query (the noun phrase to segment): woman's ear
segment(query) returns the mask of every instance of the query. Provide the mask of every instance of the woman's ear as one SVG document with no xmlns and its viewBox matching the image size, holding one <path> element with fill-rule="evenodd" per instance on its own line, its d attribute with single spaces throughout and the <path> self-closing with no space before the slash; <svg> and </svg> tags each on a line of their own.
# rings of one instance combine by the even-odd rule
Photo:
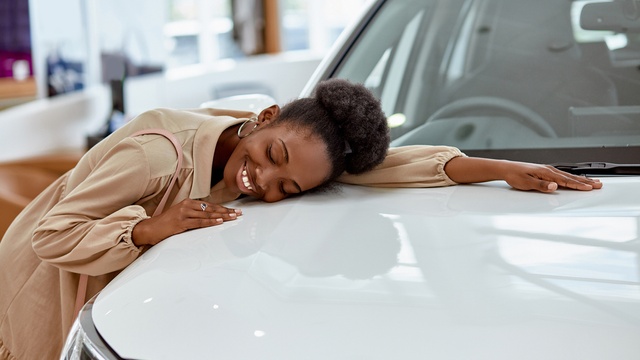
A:
<svg viewBox="0 0 640 360">
<path fill-rule="evenodd" d="M 257 122 L 260 124 L 267 124 L 273 121 L 279 116 L 280 112 L 280 107 L 276 104 L 262 110 L 258 116 Z"/>
</svg>

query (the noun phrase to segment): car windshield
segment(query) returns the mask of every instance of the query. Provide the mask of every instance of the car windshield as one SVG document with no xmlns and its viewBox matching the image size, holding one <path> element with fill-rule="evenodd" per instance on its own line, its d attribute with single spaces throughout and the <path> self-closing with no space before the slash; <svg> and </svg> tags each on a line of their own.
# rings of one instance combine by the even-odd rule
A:
<svg viewBox="0 0 640 360">
<path fill-rule="evenodd" d="M 378 96 L 388 117 L 394 146 L 416 144 L 447 145 L 456 146 L 471 155 L 507 158 L 534 162 L 601 161 L 624 163 L 640 163 L 640 7 L 639 1 L 617 0 L 608 2 L 553 0 L 389 0 L 373 10 L 365 26 L 354 34 L 348 51 L 342 54 L 326 76 L 344 78 L 363 83 Z"/>
</svg>

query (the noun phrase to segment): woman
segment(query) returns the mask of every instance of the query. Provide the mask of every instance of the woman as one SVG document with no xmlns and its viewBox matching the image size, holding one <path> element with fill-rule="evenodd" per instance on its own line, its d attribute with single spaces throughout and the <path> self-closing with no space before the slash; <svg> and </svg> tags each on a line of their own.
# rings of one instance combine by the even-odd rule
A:
<svg viewBox="0 0 640 360">
<path fill-rule="evenodd" d="M 467 158 L 456 148 L 419 146 L 390 149 L 386 119 L 377 100 L 364 87 L 341 80 L 330 80 L 319 85 L 314 97 L 294 101 L 281 109 L 274 105 L 256 116 L 252 113 L 206 109 L 183 111 L 160 109 L 144 113 L 91 149 L 72 170 L 60 178 L 32 202 L 15 220 L 0 243 L 0 359 L 40 359 L 57 357 L 74 317 L 73 309 L 80 274 L 89 274 L 87 299 L 99 292 L 115 275 L 138 257 L 144 250 L 170 236 L 190 229 L 211 226 L 236 219 L 242 212 L 219 205 L 245 194 L 270 202 L 326 186 L 336 179 L 345 183 L 393 187 L 440 186 L 503 179 L 517 189 L 551 192 L 560 186 L 583 190 L 602 187 L 597 181 L 560 172 L 550 167 L 523 163 Z M 182 148 L 184 163 L 177 173 L 177 183 L 170 189 L 168 205 L 160 215 L 151 218 L 176 169 L 176 152 L 171 142 L 158 135 L 130 136 L 137 131 L 151 128 L 166 129 L 176 136 Z"/>
</svg>

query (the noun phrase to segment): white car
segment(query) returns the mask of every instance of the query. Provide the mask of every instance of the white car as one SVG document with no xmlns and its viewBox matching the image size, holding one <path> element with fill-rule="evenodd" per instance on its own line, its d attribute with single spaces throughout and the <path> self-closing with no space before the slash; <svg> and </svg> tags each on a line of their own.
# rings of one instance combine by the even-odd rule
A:
<svg viewBox="0 0 640 360">
<path fill-rule="evenodd" d="M 600 177 L 605 187 L 591 192 L 560 190 L 553 194 L 516 191 L 502 181 L 428 189 L 380 189 L 343 185 L 338 192 L 309 194 L 270 205 L 246 198 L 228 205 L 244 210 L 240 220 L 176 235 L 153 247 L 126 269 L 80 312 L 61 357 L 67 359 L 348 359 L 640 359 L 640 61 L 640 3 L 626 0 L 604 2 L 555 0 L 382 0 L 372 2 L 360 21 L 344 35 L 310 81 L 302 95 L 309 95 L 318 81 L 336 76 L 363 83 L 379 95 L 392 128 L 393 145 L 418 144 L 445 144 L 460 147 L 467 155 L 551 163 L 568 171 Z"/>
</svg>

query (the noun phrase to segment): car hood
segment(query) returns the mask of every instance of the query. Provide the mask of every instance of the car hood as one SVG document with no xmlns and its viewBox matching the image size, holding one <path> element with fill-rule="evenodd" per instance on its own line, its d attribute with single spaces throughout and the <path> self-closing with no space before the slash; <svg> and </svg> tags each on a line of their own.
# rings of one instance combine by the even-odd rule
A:
<svg viewBox="0 0 640 360">
<path fill-rule="evenodd" d="M 174 236 L 150 249 L 111 282 L 96 299 L 92 316 L 97 330 L 116 352 L 124 358 L 149 359 L 203 358 L 226 359 L 569 359 L 640 358 L 640 288 L 639 283 L 640 177 L 612 178 L 603 178 L 604 189 L 588 192 L 561 190 L 553 194 L 515 191 L 502 182 L 429 189 L 380 189 L 346 185 L 331 193 L 305 195 L 269 205 L 245 198 L 229 206 L 242 208 L 244 214 L 239 220 Z"/>
</svg>

